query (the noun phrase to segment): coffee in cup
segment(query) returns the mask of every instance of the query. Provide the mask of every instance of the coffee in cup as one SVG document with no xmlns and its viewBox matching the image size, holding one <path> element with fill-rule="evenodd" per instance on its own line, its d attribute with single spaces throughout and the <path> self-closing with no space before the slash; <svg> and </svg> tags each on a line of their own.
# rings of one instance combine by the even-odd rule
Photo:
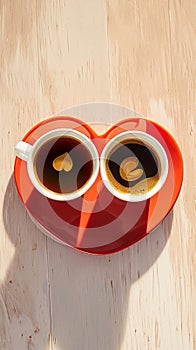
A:
<svg viewBox="0 0 196 350">
<path fill-rule="evenodd" d="M 144 132 L 134 131 L 130 131 L 128 132 L 124 132 L 111 139 L 104 149 L 101 156 L 101 171 L 103 180 L 107 188 L 117 197 L 124 200 L 137 202 L 149 198 L 159 191 L 166 179 L 168 171 L 168 162 L 166 154 L 160 143 L 153 137 Z"/>
<path fill-rule="evenodd" d="M 51 139 L 42 145 L 36 153 L 34 160 L 34 172 L 41 186 L 43 186 L 46 190 L 61 194 L 65 194 L 77 191 L 81 189 L 88 182 L 92 175 L 93 169 L 93 162 L 91 154 L 87 147 L 77 139 L 69 136 L 62 136 Z"/>
<path fill-rule="evenodd" d="M 83 134 L 78 131 L 70 129 L 56 129 L 44 135 L 37 140 L 33 146 L 32 146 L 25 142 L 21 141 L 16 145 L 15 151 L 16 155 L 22 159 L 27 161 L 27 167 L 29 176 L 33 184 L 39 192 L 45 195 L 46 197 L 58 200 L 70 200 L 78 197 L 85 193 L 91 186 L 97 177 L 99 169 L 99 162 L 97 150 L 91 140 Z"/>
</svg>

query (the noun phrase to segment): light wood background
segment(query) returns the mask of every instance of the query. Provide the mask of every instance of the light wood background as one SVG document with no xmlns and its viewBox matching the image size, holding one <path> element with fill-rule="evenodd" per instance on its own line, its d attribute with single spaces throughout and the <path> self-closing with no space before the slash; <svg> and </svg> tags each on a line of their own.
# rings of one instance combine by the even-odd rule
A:
<svg viewBox="0 0 196 350">
<path fill-rule="evenodd" d="M 196 311 L 195 286 L 195 251 L 196 241 L 194 229 L 196 224 L 194 203 L 196 166 L 195 161 L 195 101 L 194 97 L 196 43 L 195 38 L 195 2 L 190 0 L 36 0 L 0 0 L 0 118 L 1 122 L 0 183 L 1 214 L 0 233 L 0 350 L 155 350 L 196 350 L 194 315 Z M 47 239 L 31 222 L 18 197 L 13 181 L 14 146 L 34 124 L 45 117 L 71 106 L 96 101 L 110 102 L 126 106 L 164 125 L 177 139 L 184 157 L 185 169 L 183 188 L 173 211 L 159 227 L 147 238 L 126 250 L 111 256 L 94 257 L 81 254 Z M 106 114 L 102 120 L 108 122 Z"/>
</svg>

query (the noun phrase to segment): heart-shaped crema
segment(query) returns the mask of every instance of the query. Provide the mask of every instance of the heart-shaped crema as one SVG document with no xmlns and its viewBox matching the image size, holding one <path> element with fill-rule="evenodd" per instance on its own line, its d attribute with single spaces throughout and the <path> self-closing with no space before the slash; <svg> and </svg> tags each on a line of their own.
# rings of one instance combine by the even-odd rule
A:
<svg viewBox="0 0 196 350">
<path fill-rule="evenodd" d="M 124 180 L 129 181 L 134 181 L 139 179 L 143 174 L 143 170 L 140 168 L 136 169 L 139 163 L 138 159 L 135 157 L 128 157 L 124 159 L 120 165 L 120 175 Z"/>
<path fill-rule="evenodd" d="M 53 166 L 56 171 L 61 171 L 63 170 L 67 172 L 71 171 L 73 167 L 73 163 L 72 159 L 69 154 L 70 153 L 66 152 L 61 155 L 55 158 L 53 162 Z"/>
</svg>

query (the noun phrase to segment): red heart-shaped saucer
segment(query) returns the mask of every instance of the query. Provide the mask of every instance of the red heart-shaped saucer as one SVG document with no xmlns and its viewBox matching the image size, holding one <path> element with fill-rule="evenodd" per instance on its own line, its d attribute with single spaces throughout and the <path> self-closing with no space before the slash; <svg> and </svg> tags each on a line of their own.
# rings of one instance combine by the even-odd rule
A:
<svg viewBox="0 0 196 350">
<path fill-rule="evenodd" d="M 131 118 L 123 120 L 110 128 L 106 133 L 99 135 L 88 125 L 76 118 L 64 116 L 60 116 L 47 119 L 34 126 L 22 139 L 32 145 L 42 135 L 52 130 L 62 128 L 68 128 L 75 129 L 83 133 L 92 140 L 97 148 L 99 155 L 109 139 L 122 132 L 132 130 L 137 130 L 146 132 L 156 138 L 164 148 L 168 158 L 169 166 L 169 170 L 167 179 L 160 191 L 148 200 L 136 203 L 126 202 L 114 197 L 105 187 L 102 182 L 100 174 L 90 189 L 81 197 L 71 201 L 65 202 L 56 201 L 45 197 L 36 190 L 30 181 L 27 170 L 26 162 L 16 157 L 14 173 L 16 185 L 20 196 L 24 205 L 30 216 L 35 223 L 43 232 L 59 242 L 86 253 L 103 255 L 113 253 L 128 247 L 141 239 L 151 231 L 163 220 L 173 207 L 179 194 L 182 183 L 183 175 L 183 162 L 181 153 L 177 144 L 173 137 L 161 126 L 156 123 L 143 118 Z"/>
</svg>

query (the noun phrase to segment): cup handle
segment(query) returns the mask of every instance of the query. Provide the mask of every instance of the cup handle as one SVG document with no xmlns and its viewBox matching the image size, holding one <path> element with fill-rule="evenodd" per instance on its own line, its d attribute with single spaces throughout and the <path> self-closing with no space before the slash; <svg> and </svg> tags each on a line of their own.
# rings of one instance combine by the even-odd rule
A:
<svg viewBox="0 0 196 350">
<path fill-rule="evenodd" d="M 29 144 L 25 142 L 21 141 L 19 141 L 15 147 L 15 155 L 21 159 L 25 161 L 27 161 L 29 157 L 30 151 L 31 153 L 32 146 Z"/>
</svg>

